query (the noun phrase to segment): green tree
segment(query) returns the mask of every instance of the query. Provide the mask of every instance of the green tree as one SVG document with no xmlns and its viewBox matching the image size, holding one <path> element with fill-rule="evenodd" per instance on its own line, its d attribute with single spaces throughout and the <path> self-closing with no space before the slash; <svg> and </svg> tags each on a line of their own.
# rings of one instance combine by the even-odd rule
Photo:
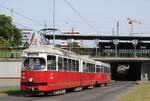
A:
<svg viewBox="0 0 150 101">
<path fill-rule="evenodd" d="M 22 39 L 21 30 L 14 25 L 12 23 L 12 18 L 9 16 L 4 15 L 0 15 L 0 42 L 1 44 L 0 45 L 4 45 L 15 46 L 21 45 Z"/>
<path fill-rule="evenodd" d="M 9 42 L 4 39 L 1 37 L 0 38 L 0 48 L 6 47 L 10 46 Z"/>
</svg>

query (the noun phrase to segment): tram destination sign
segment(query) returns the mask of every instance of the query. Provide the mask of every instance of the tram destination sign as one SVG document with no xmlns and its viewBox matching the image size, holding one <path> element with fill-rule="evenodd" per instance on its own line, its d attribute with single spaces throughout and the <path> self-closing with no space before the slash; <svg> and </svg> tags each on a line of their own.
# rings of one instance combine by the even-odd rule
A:
<svg viewBox="0 0 150 101">
<path fill-rule="evenodd" d="M 38 56 L 40 55 L 37 53 L 28 53 L 27 55 L 31 57 Z"/>
</svg>

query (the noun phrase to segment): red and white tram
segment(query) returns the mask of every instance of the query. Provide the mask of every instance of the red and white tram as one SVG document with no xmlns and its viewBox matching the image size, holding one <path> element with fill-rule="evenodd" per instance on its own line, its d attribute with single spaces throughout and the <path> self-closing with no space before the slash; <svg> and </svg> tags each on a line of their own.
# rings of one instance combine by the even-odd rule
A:
<svg viewBox="0 0 150 101">
<path fill-rule="evenodd" d="M 102 84 L 106 84 L 110 82 L 111 81 L 110 66 L 111 65 L 101 62 L 95 61 L 91 59 L 87 58 L 84 58 L 71 52 L 48 45 L 44 45 L 36 46 L 38 45 L 33 45 L 28 48 L 29 49 L 24 50 L 23 55 L 23 60 L 21 78 L 21 90 L 25 91 L 40 92 L 50 93 L 51 92 L 57 93 L 57 91 L 62 92 L 64 93 L 66 89 L 72 89 L 79 90 L 85 87 L 88 87 Z"/>
</svg>

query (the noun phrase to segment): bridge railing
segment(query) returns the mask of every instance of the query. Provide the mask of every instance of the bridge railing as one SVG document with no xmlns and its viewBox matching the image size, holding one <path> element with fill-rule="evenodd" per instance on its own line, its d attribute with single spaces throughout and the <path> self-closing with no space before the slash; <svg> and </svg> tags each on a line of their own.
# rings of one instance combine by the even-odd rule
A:
<svg viewBox="0 0 150 101">
<path fill-rule="evenodd" d="M 103 50 L 98 50 L 90 51 L 78 52 L 80 51 L 76 52 L 81 55 L 88 55 L 94 57 L 120 57 L 125 58 L 123 57 L 130 58 L 150 58 L 150 50 L 145 50 L 147 49 L 143 50 L 145 49 L 141 50 L 137 50 L 135 51 L 134 49 L 130 49 L 122 50 L 124 49 L 120 50 L 122 49 L 116 51 L 113 49 L 107 49 Z"/>
</svg>

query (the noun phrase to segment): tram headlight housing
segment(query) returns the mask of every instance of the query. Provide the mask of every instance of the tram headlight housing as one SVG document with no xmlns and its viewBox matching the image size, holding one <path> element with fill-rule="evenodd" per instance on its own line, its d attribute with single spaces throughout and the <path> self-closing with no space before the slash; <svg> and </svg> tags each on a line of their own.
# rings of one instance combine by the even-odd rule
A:
<svg viewBox="0 0 150 101">
<path fill-rule="evenodd" d="M 21 75 L 21 79 L 25 79 L 25 73 L 22 73 Z"/>
<path fill-rule="evenodd" d="M 22 76 L 21 79 L 25 79 L 25 76 Z"/>
</svg>

